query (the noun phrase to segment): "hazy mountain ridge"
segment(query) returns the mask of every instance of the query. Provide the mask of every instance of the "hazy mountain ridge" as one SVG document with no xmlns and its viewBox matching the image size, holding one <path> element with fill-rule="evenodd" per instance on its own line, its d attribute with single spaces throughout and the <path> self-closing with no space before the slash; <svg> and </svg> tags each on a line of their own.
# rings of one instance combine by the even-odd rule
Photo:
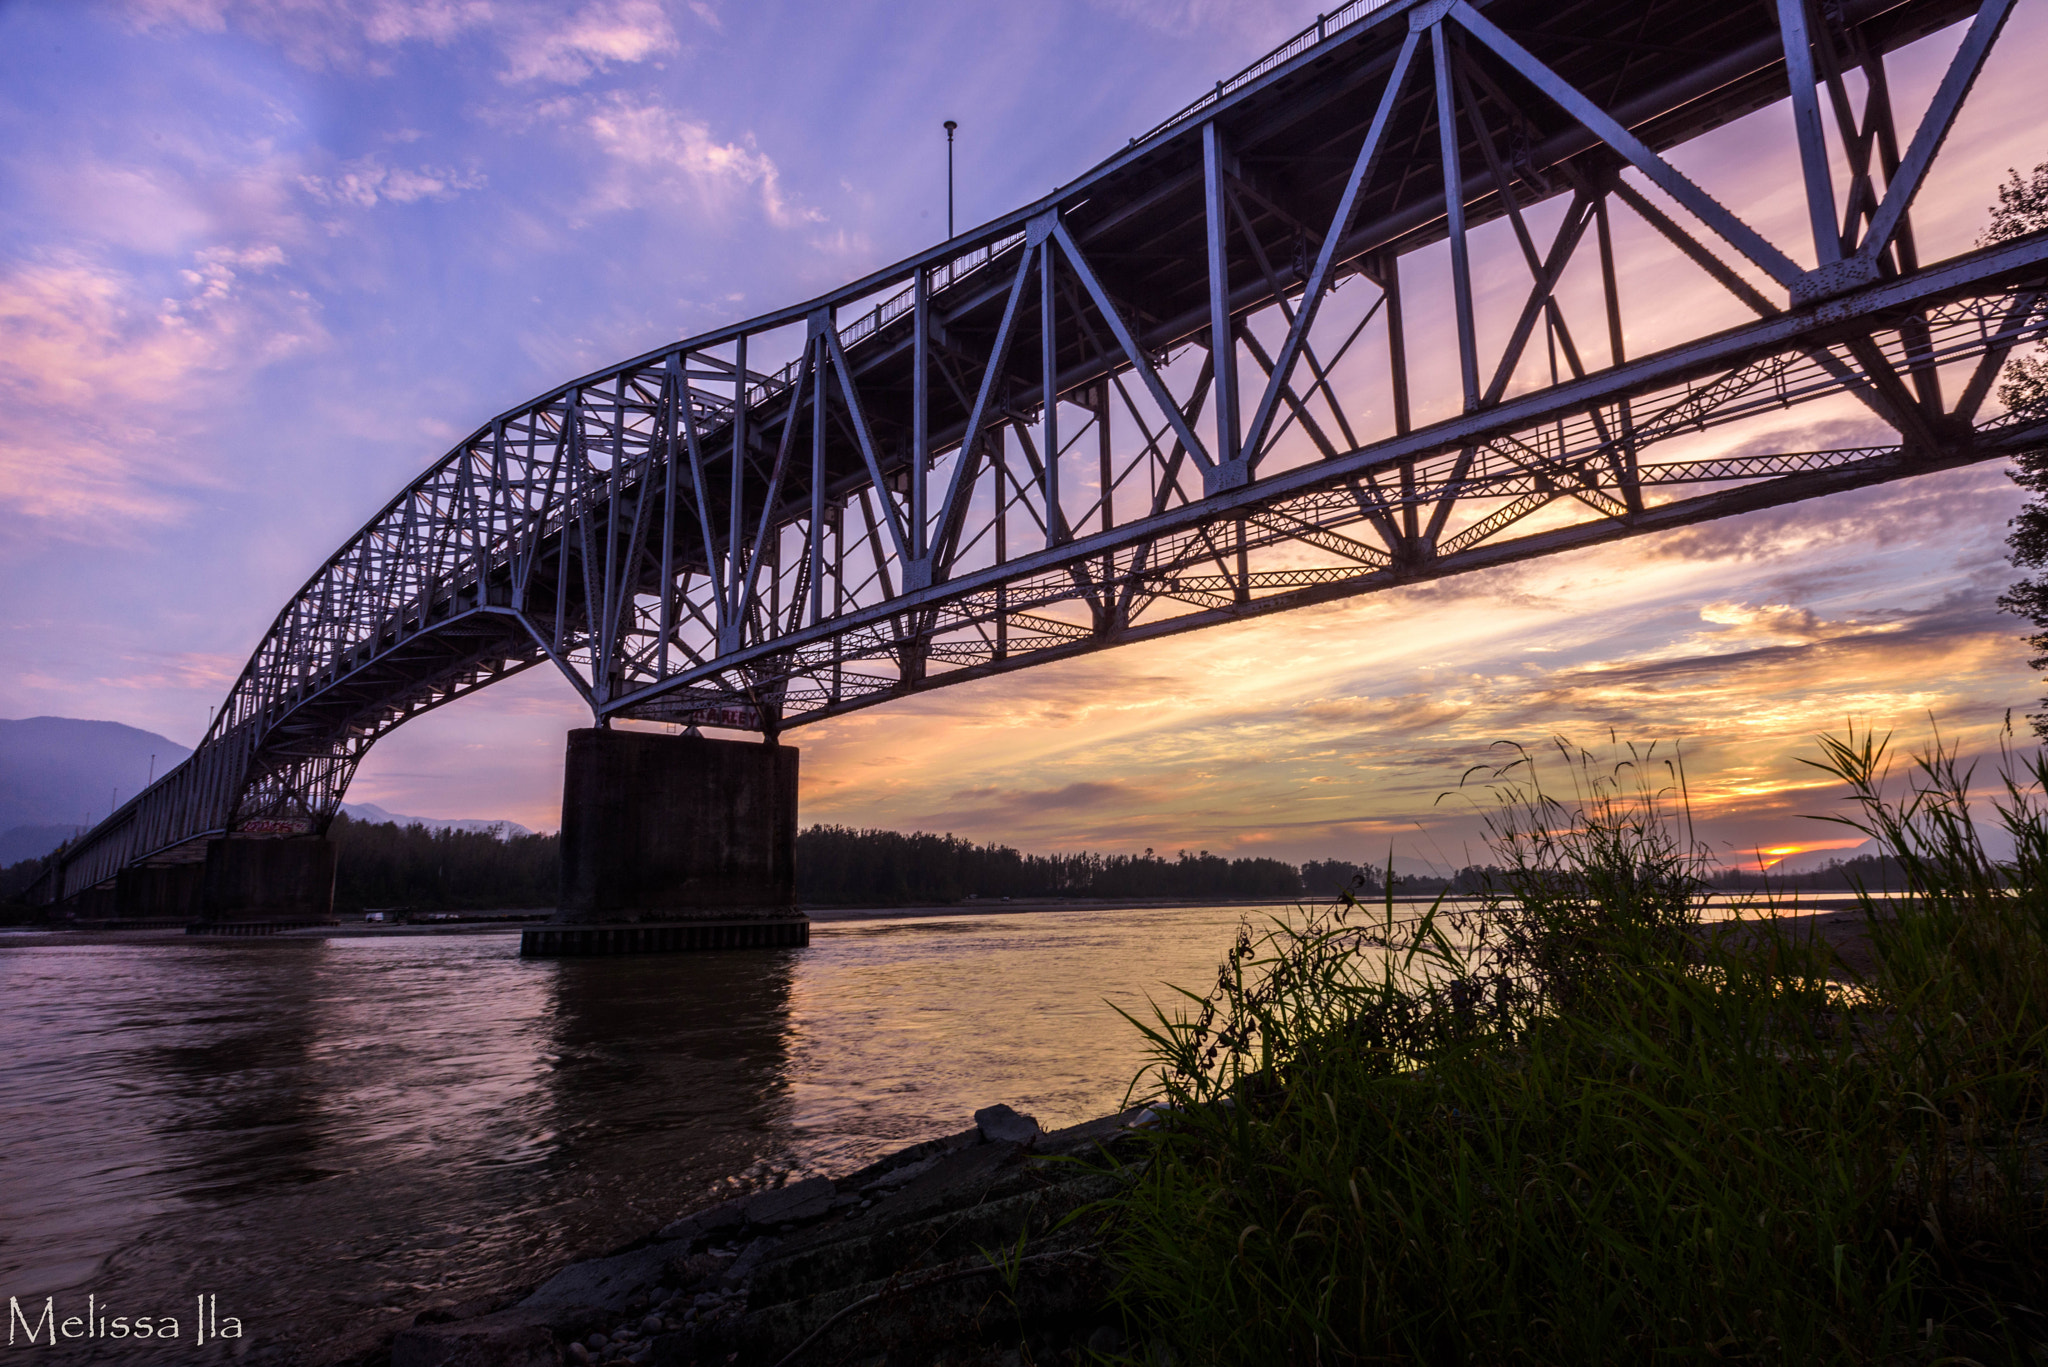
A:
<svg viewBox="0 0 2048 1367">
<path fill-rule="evenodd" d="M 23 827 L 64 827 L 95 824 L 142 790 L 154 775 L 160 776 L 192 753 L 189 748 L 166 737 L 120 723 L 44 716 L 15 720 L 0 719 L 0 833 Z"/>
<path fill-rule="evenodd" d="M 98 822 L 191 754 L 190 748 L 161 735 L 117 722 L 41 716 L 22 719 L 0 719 L 0 866 L 40 857 Z M 423 826 L 431 830 L 488 831 L 503 838 L 531 833 L 516 822 L 488 819 L 444 819 L 395 814 L 373 804 L 344 804 L 343 810 L 362 822 Z"/>
</svg>

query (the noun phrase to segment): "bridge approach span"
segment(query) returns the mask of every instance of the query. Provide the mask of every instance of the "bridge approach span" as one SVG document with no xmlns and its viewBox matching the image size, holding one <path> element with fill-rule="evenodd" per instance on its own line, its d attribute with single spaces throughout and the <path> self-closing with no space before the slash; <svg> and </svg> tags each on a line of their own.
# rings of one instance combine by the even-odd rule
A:
<svg viewBox="0 0 2048 1367">
<path fill-rule="evenodd" d="M 67 850 L 38 889 L 57 901 L 218 836 L 323 832 L 368 747 L 406 719 L 540 663 L 561 669 L 596 716 L 778 732 L 895 697 L 1137 641 L 2041 448 L 2048 419 L 1998 409 L 1995 380 L 2011 351 L 2048 333 L 2048 234 L 2016 238 L 1933 262 L 1920 259 L 1911 210 L 2016 0 L 1381 0 L 1342 8 L 1046 199 L 820 298 L 670 345 L 569 383 L 483 425 L 404 490 L 288 600 L 193 756 Z M 1801 230 L 1776 241 L 1673 166 L 1674 148 L 1770 105 L 1744 134 L 1799 178 Z M 1710 285 L 1731 312 L 1688 328 L 1616 262 L 1616 244 Z M 1943 29 L 1961 42 L 1930 105 L 1894 114 L 1887 57 Z M 1778 435 L 1826 420 L 1861 444 L 1810 451 Z"/>
</svg>

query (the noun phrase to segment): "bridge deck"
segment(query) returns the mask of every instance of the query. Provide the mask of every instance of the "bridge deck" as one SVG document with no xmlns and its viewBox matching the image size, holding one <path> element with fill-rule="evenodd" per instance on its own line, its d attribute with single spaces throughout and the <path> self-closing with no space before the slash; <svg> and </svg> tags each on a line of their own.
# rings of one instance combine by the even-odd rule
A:
<svg viewBox="0 0 2048 1367">
<path fill-rule="evenodd" d="M 212 831 L 323 829 L 367 746 L 405 719 L 543 661 L 560 666 L 598 714 L 774 731 L 918 690 L 1177 631 L 2034 448 L 2041 422 L 1983 411 L 2004 356 L 2043 331 L 2048 242 L 2029 238 L 1932 265 L 1918 260 L 1909 207 L 2013 0 L 1840 0 L 1824 6 L 1619 0 L 1394 0 L 1342 10 L 1049 197 L 828 295 L 650 352 L 557 389 L 478 428 L 333 556 L 283 609 L 196 755 L 79 844 L 45 890 L 55 897 L 105 879 L 123 863 Z M 1674 170 L 1659 154 L 1789 96 L 1814 240 L 1775 244 Z M 1625 354 L 1626 320 L 1659 302 L 1620 297 L 1609 217 L 1652 228 L 1680 269 L 1704 271 L 1754 318 L 1641 358 Z M 1872 437 L 1856 449 L 1810 452 L 1700 440 L 1734 423 L 1770 423 L 1789 406 L 1858 404 Z M 1970 26 L 1942 89 L 1916 129 L 1893 117 L 1884 56 L 1964 19 Z M 1431 406 L 1413 378 L 1403 292 L 1451 301 L 1462 403 Z M 1475 284 L 1528 290 L 1511 327 L 1475 323 Z M 1591 316 L 1568 282 L 1598 271 Z"/>
</svg>

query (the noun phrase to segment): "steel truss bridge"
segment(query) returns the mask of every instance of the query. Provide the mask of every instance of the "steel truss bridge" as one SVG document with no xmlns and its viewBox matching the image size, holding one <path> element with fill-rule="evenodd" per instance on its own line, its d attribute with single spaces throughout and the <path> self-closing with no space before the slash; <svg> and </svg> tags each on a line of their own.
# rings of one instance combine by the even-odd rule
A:
<svg viewBox="0 0 2048 1367">
<path fill-rule="evenodd" d="M 1045 199 L 820 298 L 670 345 L 572 382 L 487 422 L 404 490 L 290 597 L 193 755 L 66 852 L 40 887 L 54 901 L 219 834 L 323 831 L 368 747 L 405 720 L 545 661 L 561 669 L 598 717 L 778 731 L 910 694 L 1138 641 L 2048 447 L 2048 422 L 1986 407 L 2009 352 L 2048 333 L 2048 235 L 2035 234 L 1930 263 L 1917 253 L 1910 210 L 2016 0 L 1356 0 Z M 1776 243 L 1673 166 L 1666 153 L 1720 124 L 1789 99 L 1790 120 L 1757 120 L 1751 145 L 1801 169 L 1809 240 Z M 1702 273 L 1743 320 L 1707 333 L 1622 288 L 1614 241 L 1628 231 L 1665 253 L 1669 274 Z M 1968 26 L 1936 93 L 1910 132 L 1893 117 L 1885 59 L 1905 44 L 1950 25 Z M 1848 413 L 1875 439 L 1853 449 L 1783 449 L 1787 427 Z M 1682 340 L 1633 356 L 1625 340 L 1648 331 Z"/>
</svg>

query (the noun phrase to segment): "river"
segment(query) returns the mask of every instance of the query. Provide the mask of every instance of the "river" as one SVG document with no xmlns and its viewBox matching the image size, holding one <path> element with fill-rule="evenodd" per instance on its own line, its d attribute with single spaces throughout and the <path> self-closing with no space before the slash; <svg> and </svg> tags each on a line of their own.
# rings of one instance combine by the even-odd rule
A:
<svg viewBox="0 0 2048 1367">
<path fill-rule="evenodd" d="M 975 1108 L 1004 1101 L 1052 1128 L 1113 1110 L 1142 1060 L 1141 1038 L 1113 1012 L 1210 982 L 1246 908 L 1194 907 L 821 921 L 808 949 L 572 960 L 520 960 L 516 934 L 43 945 L 35 934 L 0 935 L 0 1291 L 35 1312 L 53 1295 L 59 1312 L 180 1318 L 182 1346 L 254 1362 L 326 1364 L 367 1350 L 426 1308 L 534 1283 L 567 1261 L 607 1251 L 728 1190 L 794 1173 L 845 1172 L 894 1147 L 969 1127 Z M 163 1362 L 164 1346 L 98 1337 L 69 1344 L 65 1361 Z M 242 1339 L 191 1344 L 195 1295 L 242 1325 Z"/>
</svg>

